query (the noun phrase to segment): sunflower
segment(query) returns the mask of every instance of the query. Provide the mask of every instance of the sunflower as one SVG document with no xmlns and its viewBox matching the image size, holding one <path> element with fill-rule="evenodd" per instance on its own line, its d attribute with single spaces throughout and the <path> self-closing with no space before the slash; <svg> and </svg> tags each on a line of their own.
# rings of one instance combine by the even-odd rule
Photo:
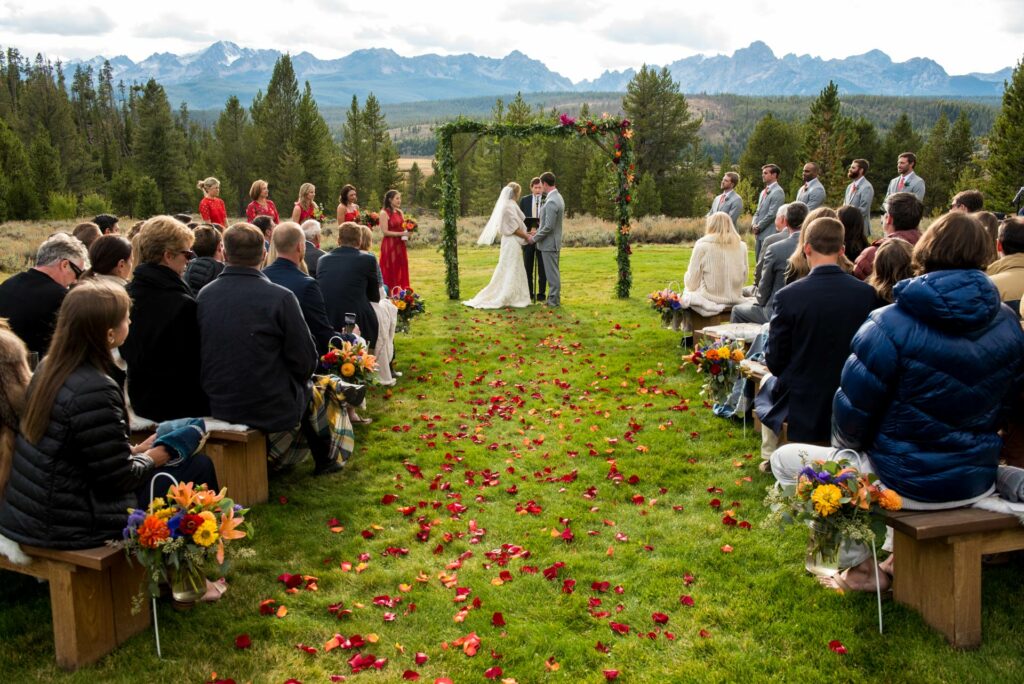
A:
<svg viewBox="0 0 1024 684">
<path fill-rule="evenodd" d="M 193 536 L 193 541 L 200 546 L 208 547 L 214 544 L 217 540 L 219 536 L 217 526 L 215 522 L 207 521 L 202 524 Z"/>
<path fill-rule="evenodd" d="M 834 513 L 839 509 L 842 496 L 842 492 L 838 486 L 831 484 L 827 484 L 816 487 L 811 497 L 816 512 L 825 517 Z"/>
</svg>

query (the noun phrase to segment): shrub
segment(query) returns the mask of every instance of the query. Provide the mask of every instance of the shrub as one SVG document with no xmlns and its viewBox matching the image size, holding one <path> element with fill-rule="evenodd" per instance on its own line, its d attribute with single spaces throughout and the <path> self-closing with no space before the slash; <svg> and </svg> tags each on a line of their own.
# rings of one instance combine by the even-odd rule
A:
<svg viewBox="0 0 1024 684">
<path fill-rule="evenodd" d="M 73 193 L 68 193 L 50 192 L 48 195 L 48 218 L 60 220 L 66 220 L 75 218 L 78 214 L 78 203 Z"/>
<path fill-rule="evenodd" d="M 97 193 L 91 193 L 84 196 L 82 200 L 82 215 L 88 217 L 95 216 L 106 213 L 110 213 L 111 208 L 109 200 L 103 196 Z"/>
<path fill-rule="evenodd" d="M 135 186 L 135 204 L 133 214 L 139 218 L 146 219 L 155 215 L 161 214 L 164 210 L 163 205 L 162 196 L 156 182 L 150 176 L 142 176 L 137 179 Z"/>
</svg>

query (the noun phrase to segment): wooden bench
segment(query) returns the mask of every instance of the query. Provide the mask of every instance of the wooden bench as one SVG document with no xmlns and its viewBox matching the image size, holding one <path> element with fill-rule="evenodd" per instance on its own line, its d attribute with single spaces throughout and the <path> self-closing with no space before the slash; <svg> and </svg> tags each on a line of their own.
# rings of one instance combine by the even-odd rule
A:
<svg viewBox="0 0 1024 684">
<path fill-rule="evenodd" d="M 49 581 L 55 652 L 58 665 L 66 670 L 73 670 L 96 661 L 151 624 L 150 602 L 143 601 L 138 613 L 132 614 L 132 602 L 147 585 L 145 569 L 137 562 L 130 564 L 123 550 L 107 546 L 75 551 L 63 551 L 22 546 L 22 550 L 33 560 L 29 565 L 16 565 L 0 555 L 0 568 Z"/>
<path fill-rule="evenodd" d="M 228 494 L 235 502 L 247 507 L 266 502 L 269 497 L 267 463 L 267 447 L 265 434 L 257 430 L 237 431 L 215 430 L 210 432 L 204 450 L 215 466 L 219 485 L 228 487 Z M 141 431 L 133 434 L 133 442 L 137 443 L 148 437 L 152 432 Z"/>
<path fill-rule="evenodd" d="M 942 633 L 953 647 L 963 649 L 977 648 L 982 642 L 981 608 L 981 585 L 982 555 L 1006 552 L 1024 549 L 1024 528 L 1016 516 L 969 508 L 939 511 L 899 511 L 885 514 L 887 524 L 894 529 L 895 573 L 893 583 L 893 599 L 916 610 L 928 624 Z"/>
</svg>

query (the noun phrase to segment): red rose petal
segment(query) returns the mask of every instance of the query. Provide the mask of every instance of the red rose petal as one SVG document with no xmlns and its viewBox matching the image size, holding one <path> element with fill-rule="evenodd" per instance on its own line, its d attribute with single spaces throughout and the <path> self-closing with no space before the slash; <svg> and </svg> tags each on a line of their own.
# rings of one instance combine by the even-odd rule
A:
<svg viewBox="0 0 1024 684">
<path fill-rule="evenodd" d="M 502 627 L 506 625 L 506 623 L 502 613 L 500 612 L 494 612 L 492 618 L 492 625 L 496 627 Z"/>
<path fill-rule="evenodd" d="M 484 673 L 485 678 L 490 679 L 495 679 L 499 677 L 504 673 L 501 667 L 496 666 L 486 670 Z"/>
<path fill-rule="evenodd" d="M 248 649 L 251 645 L 251 637 L 247 634 L 241 634 L 236 637 L 234 642 L 237 649 Z"/>
<path fill-rule="evenodd" d="M 652 614 L 653 621 L 657 624 L 668 624 L 669 618 L 665 613 L 656 612 Z"/>
<path fill-rule="evenodd" d="M 607 681 L 611 681 L 617 679 L 619 672 L 618 670 L 603 670 L 602 672 Z"/>
<path fill-rule="evenodd" d="M 828 645 L 830 650 L 838 654 L 844 655 L 847 654 L 847 650 L 845 646 L 838 640 L 831 640 Z"/>
</svg>

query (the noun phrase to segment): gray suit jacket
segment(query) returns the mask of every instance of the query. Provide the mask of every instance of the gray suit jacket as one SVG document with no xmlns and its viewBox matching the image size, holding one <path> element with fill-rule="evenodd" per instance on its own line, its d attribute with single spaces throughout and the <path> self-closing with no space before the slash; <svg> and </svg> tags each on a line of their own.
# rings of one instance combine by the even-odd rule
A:
<svg viewBox="0 0 1024 684">
<path fill-rule="evenodd" d="M 866 178 L 862 177 L 856 181 L 849 184 L 845 190 L 844 199 L 844 204 L 856 207 L 861 213 L 864 219 L 864 223 L 866 234 L 870 234 L 870 212 L 873 201 L 874 191 L 872 186 Z M 856 184 L 856 190 L 853 189 Z"/>
<path fill-rule="evenodd" d="M 796 196 L 796 200 L 805 203 L 809 210 L 814 210 L 824 204 L 826 197 L 826 192 L 820 181 L 815 178 L 802 185 Z"/>
<path fill-rule="evenodd" d="M 560 252 L 562 240 L 562 229 L 565 207 L 564 202 L 557 189 L 550 192 L 541 208 L 540 225 L 534 237 L 534 243 L 538 251 L 547 252 Z"/>
<path fill-rule="evenodd" d="M 783 230 L 774 233 L 764 238 L 761 248 L 760 257 L 756 263 L 754 277 L 753 281 L 756 287 L 760 282 L 762 272 L 767 248 L 771 245 L 788 238 L 789 234 L 789 230 Z"/>
<path fill-rule="evenodd" d="M 766 195 L 763 190 L 759 197 L 759 201 L 753 217 L 752 228 L 755 233 L 760 233 L 773 226 L 778 209 L 785 203 L 785 194 L 782 188 L 778 184 L 774 184 L 770 192 Z"/>
<path fill-rule="evenodd" d="M 719 211 L 728 213 L 733 222 L 734 226 L 736 226 L 740 215 L 743 209 L 743 199 L 734 191 L 730 190 L 723 203 L 721 194 L 715 197 L 707 216 Z"/>
<path fill-rule="evenodd" d="M 757 300 L 759 305 L 763 307 L 766 315 L 770 320 L 774 310 L 774 302 L 775 294 L 785 286 L 785 274 L 789 258 L 797 247 L 799 240 L 799 232 L 790 235 L 785 239 L 777 241 L 762 251 L 763 264 L 760 281 L 758 283 Z"/>
<path fill-rule="evenodd" d="M 898 185 L 900 176 L 893 178 L 890 182 L 887 189 L 886 198 L 898 192 L 909 192 L 915 195 L 923 202 L 925 195 L 925 183 L 923 179 L 912 172 L 905 177 L 905 184 L 902 190 L 898 190 Z"/>
</svg>

